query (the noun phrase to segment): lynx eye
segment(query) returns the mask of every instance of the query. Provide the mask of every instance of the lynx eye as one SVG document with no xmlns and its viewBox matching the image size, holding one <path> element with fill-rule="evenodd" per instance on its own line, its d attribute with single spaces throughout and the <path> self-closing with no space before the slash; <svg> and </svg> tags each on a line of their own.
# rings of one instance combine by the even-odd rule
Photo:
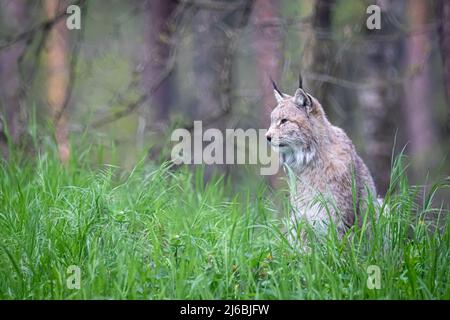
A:
<svg viewBox="0 0 450 320">
<path fill-rule="evenodd" d="M 285 119 L 281 119 L 280 122 L 280 124 L 283 124 L 287 122 L 289 120 Z"/>
</svg>

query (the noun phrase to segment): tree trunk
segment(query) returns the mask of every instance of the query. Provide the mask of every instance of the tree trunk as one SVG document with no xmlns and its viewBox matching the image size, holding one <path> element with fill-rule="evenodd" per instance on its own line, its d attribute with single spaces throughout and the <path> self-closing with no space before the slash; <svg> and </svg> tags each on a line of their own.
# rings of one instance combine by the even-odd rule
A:
<svg viewBox="0 0 450 320">
<path fill-rule="evenodd" d="M 316 0 L 314 6 L 314 12 L 312 18 L 312 23 L 309 37 L 305 49 L 303 68 L 315 74 L 320 74 L 333 75 L 335 67 L 333 59 L 334 53 L 334 44 L 331 38 L 331 27 L 332 11 L 335 1 L 333 0 Z M 329 112 L 329 84 L 326 82 L 312 81 L 305 77 L 305 85 L 306 89 L 311 91 L 312 93 L 324 107 Z"/>
<path fill-rule="evenodd" d="M 145 35 L 146 65 L 142 77 L 141 86 L 144 91 L 148 91 L 154 85 L 154 81 L 163 73 L 168 63 L 173 45 L 171 39 L 174 31 L 170 24 L 170 19 L 174 12 L 177 6 L 177 1 L 173 0 L 154 0 L 146 2 L 146 7 L 147 17 Z M 161 132 L 167 125 L 170 108 L 172 101 L 174 82 L 173 76 L 169 75 L 159 86 L 154 92 L 150 100 L 151 108 L 150 116 L 151 122 L 155 124 L 150 127 Z"/>
<path fill-rule="evenodd" d="M 26 114 L 25 109 L 22 104 L 23 90 L 19 70 L 19 59 L 23 54 L 26 46 L 24 41 L 20 41 L 0 51 L 0 106 L 3 119 L 0 123 L 0 134 L 4 137 L 0 137 L 0 142 L 4 155 L 7 151 L 6 142 L 6 135 L 8 134 L 14 144 L 19 143 L 25 130 Z M 0 4 L 3 22 L 2 25 L 10 34 L 17 34 L 23 31 L 26 26 L 26 0 L 17 0 L 15 1 L 10 1 Z"/>
<path fill-rule="evenodd" d="M 194 40 L 195 44 L 194 61 L 195 85 L 196 103 L 197 107 L 194 116 L 200 118 L 206 118 L 211 114 L 216 114 L 230 109 L 231 105 L 232 69 L 239 29 L 245 26 L 247 23 L 252 1 L 249 1 L 238 6 L 240 1 L 228 1 L 220 0 L 225 4 L 230 4 L 230 8 L 216 10 L 206 7 L 200 7 L 194 19 Z M 231 6 L 234 2 L 237 6 Z"/>
<path fill-rule="evenodd" d="M 254 53 L 256 60 L 259 73 L 261 93 L 262 99 L 261 103 L 264 107 L 261 121 L 262 127 L 267 127 L 270 123 L 270 114 L 276 104 L 273 92 L 273 88 L 269 76 L 273 78 L 275 81 L 279 81 L 281 76 L 281 68 L 283 53 L 283 31 L 280 22 L 281 18 L 280 9 L 280 0 L 259 0 L 256 4 L 253 9 L 251 20 L 255 28 L 253 43 Z"/>
<path fill-rule="evenodd" d="M 195 79 L 193 89 L 196 97 L 195 104 L 191 110 L 191 116 L 197 119 L 203 119 L 203 130 L 213 127 L 220 130 L 225 130 L 227 123 L 227 118 L 232 110 L 232 74 L 234 58 L 241 29 L 247 24 L 251 9 L 252 1 L 245 2 L 220 0 L 215 2 L 231 5 L 230 7 L 217 10 L 204 6 L 200 6 L 194 18 L 194 59 L 193 63 Z M 225 165 L 216 165 L 205 169 L 205 180 L 209 180 L 212 174 L 216 170 L 228 173 L 231 166 Z"/>
<path fill-rule="evenodd" d="M 221 101 L 221 97 L 224 88 L 221 87 L 220 74 L 230 70 L 224 70 L 224 62 L 226 58 L 227 45 L 229 44 L 229 39 L 225 33 L 220 27 L 223 22 L 224 12 L 218 10 L 214 11 L 202 7 L 196 14 L 194 19 L 194 38 L 195 44 L 194 59 L 193 63 L 195 76 L 195 85 L 196 107 L 193 111 L 194 118 L 203 118 L 207 115 L 216 113 L 222 109 Z"/>
<path fill-rule="evenodd" d="M 407 51 L 408 71 L 414 74 L 406 84 L 405 89 L 405 111 L 410 143 L 410 150 L 417 160 L 418 169 L 422 171 L 425 159 L 429 157 L 429 153 L 436 141 L 431 116 L 431 106 L 428 99 L 429 93 L 428 64 L 427 51 L 429 47 L 429 41 L 427 33 L 421 33 L 411 34 L 407 41 Z M 427 2 L 420 0 L 410 0 L 408 3 L 408 15 L 410 22 L 410 28 L 414 30 L 420 30 L 425 27 L 427 16 Z"/>
<path fill-rule="evenodd" d="M 278 83 L 281 77 L 281 72 L 283 53 L 283 31 L 280 22 L 281 18 L 280 5 L 280 0 L 260 0 L 255 3 L 252 13 L 251 22 L 254 27 L 255 31 L 253 35 L 253 47 L 258 69 L 261 97 L 259 103 L 263 108 L 260 121 L 262 128 L 268 128 L 270 124 L 270 115 L 273 109 L 276 105 L 276 101 L 274 97 L 273 88 L 270 77 Z M 280 182 L 277 175 L 267 177 L 271 186 L 279 186 Z"/>
<path fill-rule="evenodd" d="M 396 124 L 395 120 L 400 116 L 397 106 L 401 104 L 401 96 L 397 93 L 402 91 L 402 86 L 391 84 L 400 72 L 399 68 L 402 45 L 402 41 L 388 41 L 370 40 L 376 36 L 394 34 L 398 29 L 389 19 L 389 12 L 395 14 L 403 12 L 405 8 L 401 2 L 384 2 L 381 14 L 381 30 L 366 30 L 367 47 L 359 63 L 362 69 L 360 82 L 370 85 L 365 89 L 357 91 L 358 104 L 362 112 L 361 122 L 365 148 L 365 160 L 374 178 L 378 193 L 384 195 L 389 186 L 390 181 L 391 161 Z"/>
<path fill-rule="evenodd" d="M 441 53 L 443 64 L 444 70 L 443 68 L 445 90 L 447 101 L 448 112 L 447 121 L 447 131 L 450 136 L 450 2 L 446 0 L 438 0 L 438 9 L 437 13 L 440 18 L 440 25 L 438 30 Z"/>
<path fill-rule="evenodd" d="M 155 90 L 156 81 L 165 73 L 170 61 L 173 48 L 173 36 L 176 31 L 173 23 L 173 19 L 178 3 L 176 0 L 147 0 L 143 2 L 146 18 L 144 30 L 144 50 L 145 64 L 142 76 L 140 80 L 140 87 L 144 95 L 153 89 L 149 102 L 150 108 L 142 110 L 139 115 L 139 123 L 137 133 L 138 148 L 143 148 L 148 130 L 154 135 L 152 139 L 155 143 L 149 151 L 149 157 L 159 162 L 166 156 L 162 154 L 163 149 L 163 145 L 159 142 L 167 129 L 169 120 L 170 110 L 174 101 L 175 81 L 173 73 L 167 74 Z"/>
<path fill-rule="evenodd" d="M 68 136 L 68 121 L 67 116 L 64 110 L 68 90 L 70 69 L 69 64 L 69 47 L 68 30 L 65 24 L 65 20 L 61 19 L 50 29 L 46 44 L 47 89 L 46 93 L 49 106 L 54 122 L 55 135 L 57 143 L 60 160 L 64 163 L 68 162 L 70 155 L 70 148 Z M 44 8 L 47 19 L 54 19 L 64 8 L 63 1 L 57 0 L 44 0 Z"/>
</svg>

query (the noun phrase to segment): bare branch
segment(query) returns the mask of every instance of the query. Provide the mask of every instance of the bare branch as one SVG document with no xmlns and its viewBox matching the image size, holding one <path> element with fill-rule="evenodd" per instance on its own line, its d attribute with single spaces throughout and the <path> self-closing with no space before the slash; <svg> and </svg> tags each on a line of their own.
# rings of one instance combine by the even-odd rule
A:
<svg viewBox="0 0 450 320">
<path fill-rule="evenodd" d="M 28 30 L 8 38 L 2 43 L 0 43 L 0 50 L 7 48 L 14 44 L 23 40 L 28 40 L 33 37 L 35 33 L 42 31 L 47 31 L 53 27 L 56 23 L 67 15 L 66 11 L 68 6 L 72 5 L 77 5 L 81 7 L 86 5 L 86 0 L 78 0 L 73 3 L 69 5 L 57 15 L 52 19 L 47 20 L 40 23 L 36 25 Z"/>
<path fill-rule="evenodd" d="M 210 116 L 201 120 L 206 125 L 213 123 L 232 113 L 231 94 L 231 74 L 233 58 L 238 47 L 239 38 L 243 29 L 246 25 L 248 21 L 254 1 L 247 1 L 237 26 L 235 30 L 228 30 L 228 33 L 231 39 L 226 49 L 226 53 L 221 74 L 220 73 L 221 91 L 221 110 Z M 193 124 L 187 124 L 182 127 L 190 131 L 193 130 Z"/>
<path fill-rule="evenodd" d="M 363 83 L 355 82 L 340 78 L 335 77 L 325 74 L 303 71 L 302 75 L 306 78 L 315 81 L 325 82 L 329 83 L 345 88 L 355 90 L 362 90 L 374 88 L 382 88 L 394 85 L 398 85 L 402 84 L 407 80 L 412 77 L 416 76 L 420 71 L 420 67 L 408 71 L 403 77 L 398 77 L 389 81 L 375 82 L 367 83 Z"/>
<path fill-rule="evenodd" d="M 161 85 L 171 74 L 176 64 L 177 46 L 172 46 L 168 61 L 165 67 L 156 79 L 150 89 L 135 100 L 131 102 L 122 110 L 116 112 L 101 119 L 97 120 L 92 123 L 92 127 L 97 128 L 120 119 L 129 115 L 136 110 L 150 98 Z M 173 14 L 171 18 L 174 30 L 178 30 L 177 37 L 180 37 L 183 33 L 183 28 L 180 28 L 183 20 L 188 20 L 188 18 L 194 14 L 196 9 L 189 5 L 185 4 L 180 4 L 178 9 Z M 119 94 L 109 101 L 109 106 L 123 100 L 123 94 Z M 126 91 L 128 91 L 134 87 L 139 83 L 139 77 L 136 76 L 129 84 Z M 189 16 L 186 14 L 190 12 Z"/>
</svg>

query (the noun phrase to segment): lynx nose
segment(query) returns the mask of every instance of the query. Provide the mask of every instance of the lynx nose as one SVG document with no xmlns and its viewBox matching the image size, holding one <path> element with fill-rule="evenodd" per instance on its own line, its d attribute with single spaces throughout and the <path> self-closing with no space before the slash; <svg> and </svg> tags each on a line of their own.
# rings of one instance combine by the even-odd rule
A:
<svg viewBox="0 0 450 320">
<path fill-rule="evenodd" d="M 272 136 L 267 134 L 266 135 L 266 139 L 269 141 L 267 142 L 271 142 Z"/>
</svg>

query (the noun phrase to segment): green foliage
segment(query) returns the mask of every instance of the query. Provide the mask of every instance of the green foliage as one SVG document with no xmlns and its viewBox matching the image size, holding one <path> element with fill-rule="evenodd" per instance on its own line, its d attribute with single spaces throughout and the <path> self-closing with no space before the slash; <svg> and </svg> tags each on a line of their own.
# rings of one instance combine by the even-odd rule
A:
<svg viewBox="0 0 450 320">
<path fill-rule="evenodd" d="M 274 198 L 280 196 L 262 187 L 234 194 L 227 182 L 219 178 L 204 185 L 202 169 L 194 173 L 184 169 L 173 170 L 169 165 L 155 166 L 141 163 L 129 173 L 108 165 L 95 169 L 88 165 L 87 152 L 81 152 L 66 167 L 62 166 L 53 153 L 42 153 L 34 160 L 16 155 L 0 165 L 0 299 L 7 299 L 176 299 L 388 299 L 450 299 L 450 236 L 448 224 L 430 231 L 422 218 L 431 210 L 431 199 L 441 184 L 431 189 L 422 207 L 418 205 L 416 199 L 417 190 L 408 185 L 400 161 L 395 162 L 392 187 L 382 207 L 383 211 L 377 223 L 366 223 L 345 239 L 338 239 L 335 231 L 322 236 L 308 230 L 309 249 L 304 253 L 296 243 L 289 242 L 284 234 L 283 220 L 288 217 L 288 205 L 284 203 L 282 216 L 277 215 Z M 381 290 L 367 288 L 367 268 L 371 264 L 381 268 Z M 81 268 L 81 285 L 79 290 L 67 288 L 66 282 L 70 274 L 66 270 L 71 264 Z M 376 208 L 370 207 L 369 218 L 374 216 Z"/>
</svg>

